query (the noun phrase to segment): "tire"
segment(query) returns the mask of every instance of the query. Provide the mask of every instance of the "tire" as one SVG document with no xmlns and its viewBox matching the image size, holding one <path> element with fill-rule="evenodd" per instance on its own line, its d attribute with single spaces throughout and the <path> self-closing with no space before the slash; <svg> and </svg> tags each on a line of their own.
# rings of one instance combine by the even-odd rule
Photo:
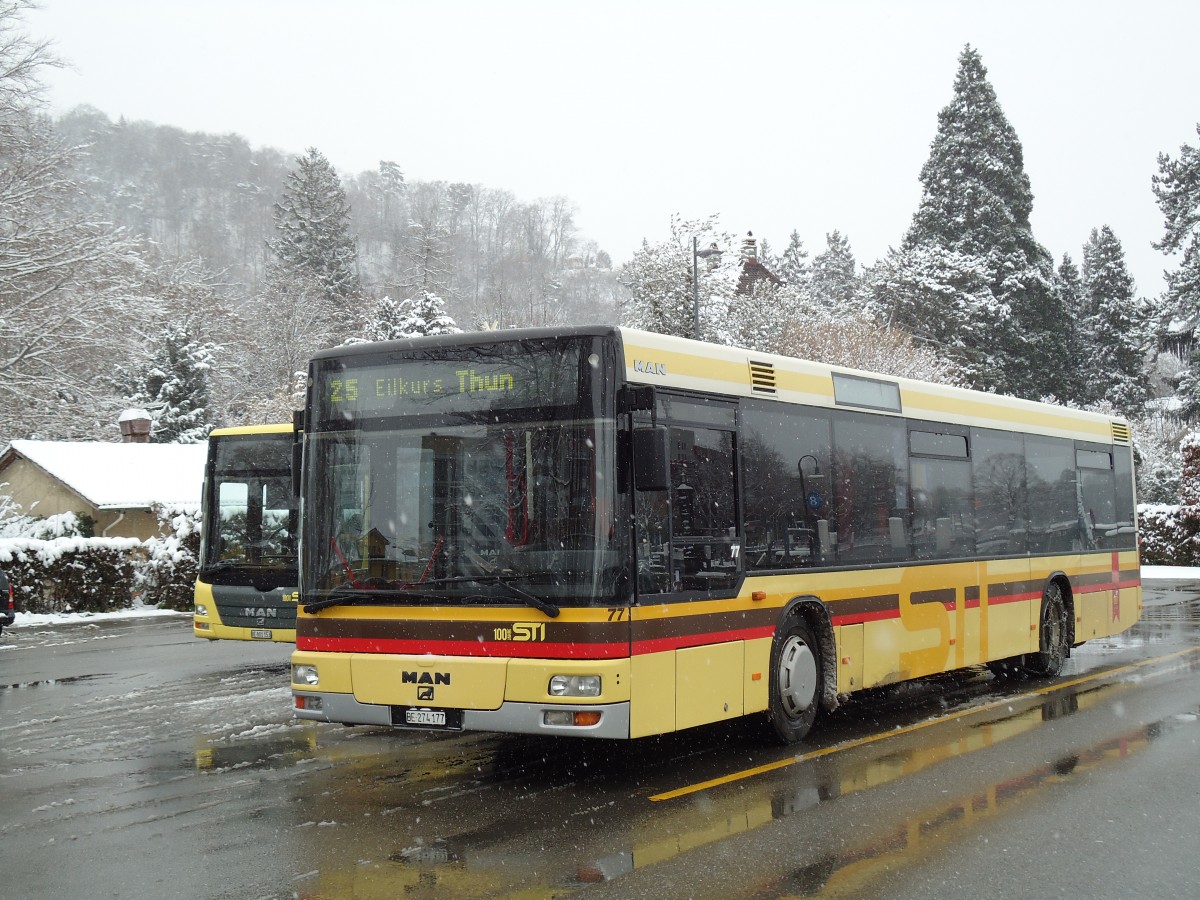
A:
<svg viewBox="0 0 1200 900">
<path fill-rule="evenodd" d="M 1039 652 L 1026 655 L 1025 667 L 1034 675 L 1055 676 L 1060 673 L 1069 654 L 1069 634 L 1066 603 L 1061 586 L 1058 581 L 1049 581 L 1044 590 L 1039 623 Z"/>
<path fill-rule="evenodd" d="M 774 734 L 782 743 L 789 744 L 801 741 L 808 733 L 816 718 L 822 693 L 823 678 L 820 646 L 810 626 L 800 616 L 788 615 L 774 637 L 771 656 L 769 718 Z"/>
</svg>

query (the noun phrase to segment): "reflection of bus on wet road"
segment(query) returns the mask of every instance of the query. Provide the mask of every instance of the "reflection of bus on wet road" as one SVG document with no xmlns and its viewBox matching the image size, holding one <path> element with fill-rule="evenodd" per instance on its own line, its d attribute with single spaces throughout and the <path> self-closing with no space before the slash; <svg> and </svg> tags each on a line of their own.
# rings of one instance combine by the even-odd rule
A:
<svg viewBox="0 0 1200 900">
<path fill-rule="evenodd" d="M 197 637 L 288 642 L 295 641 L 298 512 L 292 479 L 293 425 L 280 424 L 217 429 L 210 434 L 203 495 L 201 558 L 195 592 L 194 633 Z"/>
<path fill-rule="evenodd" d="M 313 359 L 306 412 L 304 566 L 292 685 L 297 716 L 343 723 L 628 738 L 673 731 L 745 715 L 759 715 L 783 741 L 801 740 L 818 714 L 858 690 L 990 662 L 1055 675 L 1076 644 L 1130 628 L 1141 608 L 1129 426 L 1107 416 L 617 328 L 599 327 L 458 335 L 329 350 Z"/>
</svg>

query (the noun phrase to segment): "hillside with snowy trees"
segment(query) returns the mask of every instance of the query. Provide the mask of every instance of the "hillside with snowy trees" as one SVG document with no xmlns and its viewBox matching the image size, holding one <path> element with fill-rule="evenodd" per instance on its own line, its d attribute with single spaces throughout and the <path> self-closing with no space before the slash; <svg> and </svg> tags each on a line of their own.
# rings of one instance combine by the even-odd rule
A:
<svg viewBox="0 0 1200 900">
<path fill-rule="evenodd" d="M 399 157 L 359 174 L 342 171 L 318 149 L 255 149 L 241 136 L 194 133 L 146 122 L 115 121 L 88 107 L 49 117 L 41 74 L 61 62 L 24 25 L 25 0 L 6 0 L 0 11 L 0 446 L 15 438 L 115 440 L 120 409 L 147 408 L 156 420 L 154 440 L 200 441 L 213 426 L 286 418 L 299 399 L 297 375 L 313 352 L 333 345 L 432 332 L 604 321 L 709 340 L 1121 413 L 1136 421 L 1145 496 L 1169 503 L 1178 489 L 1178 442 L 1200 409 L 1200 148 L 1162 154 L 1152 188 L 1165 222 L 1160 250 L 1178 261 L 1163 297 L 1141 297 L 1127 269 L 1119 236 L 1101 221 L 1069 252 L 1044 248 L 1030 226 L 1034 197 L 1017 133 L 1005 115 L 978 51 L 966 47 L 918 181 L 922 193 L 907 230 L 883 259 L 861 263 L 836 223 L 798 222 L 789 236 L 750 235 L 754 223 L 723 224 L 718 217 L 662 222 L 662 238 L 636 247 L 602 248 L 576 228 L 574 204 L 566 197 L 522 199 L 498 186 L 410 180 Z M 825 247 L 805 248 L 798 232 L 815 226 L 826 232 Z"/>
</svg>

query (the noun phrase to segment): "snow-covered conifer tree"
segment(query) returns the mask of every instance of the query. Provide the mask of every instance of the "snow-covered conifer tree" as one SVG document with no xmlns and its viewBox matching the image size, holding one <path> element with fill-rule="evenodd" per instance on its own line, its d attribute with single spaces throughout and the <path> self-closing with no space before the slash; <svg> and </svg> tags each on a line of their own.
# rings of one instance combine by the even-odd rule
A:
<svg viewBox="0 0 1200 900">
<path fill-rule="evenodd" d="M 987 373 L 988 386 L 1033 398 L 1051 393 L 1060 364 L 1055 334 L 1045 334 L 1044 314 L 1055 306 L 1053 265 L 1049 253 L 1034 240 L 1030 225 L 1033 197 L 1018 137 L 1001 109 L 978 52 L 968 45 L 960 56 L 952 101 L 938 115 L 938 128 L 927 160 L 920 173 L 923 195 L 901 249 L 936 248 L 975 260 L 948 271 L 986 270 L 989 296 L 971 293 L 993 326 L 986 334 L 966 334 L 948 346 L 961 348 L 962 361 L 977 373 Z M 936 319 L 937 310 L 916 311 L 913 322 L 898 321 L 920 336 L 916 325 Z M 928 261 L 916 256 L 900 257 L 899 264 L 911 260 L 928 272 Z M 946 292 L 930 284 L 929 298 L 943 297 Z M 964 310 L 960 322 L 975 320 L 975 312 Z"/>
<path fill-rule="evenodd" d="M 348 232 L 350 211 L 344 190 L 333 167 L 317 149 L 310 148 L 297 161 L 297 168 L 289 173 L 286 185 L 274 209 L 276 236 L 269 244 L 277 267 L 314 278 L 321 286 L 327 298 L 332 300 L 352 297 L 360 293 L 356 269 L 357 251 L 355 237 Z"/>
<path fill-rule="evenodd" d="M 1078 269 L 1069 254 L 1064 254 L 1056 272 L 1056 288 L 1063 320 L 1059 326 L 1061 336 L 1060 347 L 1062 364 L 1058 388 L 1053 393 L 1057 399 L 1077 405 L 1085 405 L 1102 400 L 1102 392 L 1096 391 L 1101 381 L 1095 374 L 1096 357 L 1092 349 L 1083 283 Z"/>
<path fill-rule="evenodd" d="M 1089 342 L 1100 399 L 1108 400 L 1119 411 L 1127 415 L 1136 415 L 1150 396 L 1149 377 L 1145 367 L 1148 317 L 1146 308 L 1134 295 L 1134 282 L 1126 267 L 1123 248 L 1109 226 L 1093 230 L 1083 250 L 1082 282 Z"/>
<path fill-rule="evenodd" d="M 462 332 L 454 319 L 447 314 L 442 298 L 425 290 L 420 295 L 398 302 L 386 296 L 377 301 L 364 330 L 367 339 L 373 341 L 392 340 L 401 338 L 443 334 L 454 334 Z"/>
<path fill-rule="evenodd" d="M 878 321 L 890 328 L 899 328 L 912 335 L 931 350 L 947 357 L 969 386 L 986 389 L 998 379 L 993 356 L 983 350 L 990 336 L 1001 330 L 1009 313 L 1008 307 L 996 300 L 990 288 L 990 270 L 979 257 L 954 251 L 936 245 L 922 246 L 893 251 L 866 274 L 868 306 Z"/>
<path fill-rule="evenodd" d="M 1169 340 L 1182 350 L 1189 367 L 1182 373 L 1177 390 L 1189 417 L 1200 413 L 1200 349 L 1198 343 L 1200 324 L 1200 146 L 1183 144 L 1176 159 L 1164 153 L 1158 156 L 1159 173 L 1152 180 L 1157 204 L 1164 217 L 1164 237 L 1154 246 L 1167 254 L 1181 254 L 1177 268 L 1167 273 L 1167 288 L 1162 301 L 1161 327 Z M 1196 127 L 1200 137 L 1200 122 Z"/>
<path fill-rule="evenodd" d="M 172 323 L 165 327 L 150 360 L 135 376 L 127 401 L 130 406 L 145 408 L 152 415 L 155 423 L 151 438 L 155 443 L 194 443 L 203 441 L 214 426 L 209 420 L 210 395 L 209 382 L 214 356 L 219 349 L 215 344 L 196 340 L 184 324 Z"/>
<path fill-rule="evenodd" d="M 812 304 L 817 307 L 857 317 L 861 310 L 861 284 L 857 271 L 857 264 L 847 237 L 835 230 L 826 236 L 827 244 L 826 249 L 814 257 L 808 281 L 808 288 Z"/>
<path fill-rule="evenodd" d="M 794 229 L 790 234 L 788 244 L 780 257 L 773 261 L 773 266 L 764 259 L 764 264 L 774 272 L 786 285 L 801 286 L 806 285 L 811 273 L 809 255 L 798 232 Z"/>
</svg>

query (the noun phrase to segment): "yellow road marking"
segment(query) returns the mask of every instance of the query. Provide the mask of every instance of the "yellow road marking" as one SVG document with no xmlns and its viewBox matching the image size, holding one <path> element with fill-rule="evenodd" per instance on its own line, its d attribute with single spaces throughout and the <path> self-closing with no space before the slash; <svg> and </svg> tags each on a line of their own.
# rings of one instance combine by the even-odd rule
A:
<svg viewBox="0 0 1200 900">
<path fill-rule="evenodd" d="M 944 723 L 1100 679 L 1135 670 L 1153 664 L 1164 662 L 1200 651 L 1200 647 L 1193 647 L 1143 661 L 1061 682 L 1011 697 L 951 713 L 908 726 L 850 741 L 819 750 L 740 771 L 651 796 L 651 802 L 668 801 L 723 785 L 769 773 L 803 762 L 866 745 L 882 740 L 914 732 L 930 726 Z"/>
</svg>

